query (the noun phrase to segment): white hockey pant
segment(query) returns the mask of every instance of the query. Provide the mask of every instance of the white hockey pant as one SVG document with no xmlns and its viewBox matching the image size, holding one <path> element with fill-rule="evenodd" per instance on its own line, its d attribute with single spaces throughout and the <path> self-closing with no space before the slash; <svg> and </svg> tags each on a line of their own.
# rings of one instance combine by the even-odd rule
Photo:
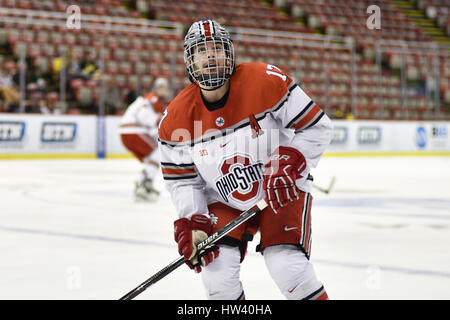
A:
<svg viewBox="0 0 450 320">
<path fill-rule="evenodd" d="M 314 298 L 316 292 L 321 292 L 322 284 L 317 279 L 312 265 L 302 252 L 294 246 L 290 245 L 279 245 L 264 248 L 264 260 L 269 273 L 283 295 L 290 300 L 299 300 L 307 298 Z M 242 284 L 240 281 L 240 252 L 238 247 L 233 247 L 220 245 L 220 257 L 201 271 L 202 278 L 206 291 L 208 299 L 227 300 L 234 300 L 242 298 L 244 293 Z"/>
<path fill-rule="evenodd" d="M 159 150 L 154 150 L 151 154 L 143 159 L 143 168 L 148 178 L 152 179 L 153 180 L 159 172 L 160 168 L 153 163 L 159 163 L 160 159 L 159 154 Z"/>
</svg>

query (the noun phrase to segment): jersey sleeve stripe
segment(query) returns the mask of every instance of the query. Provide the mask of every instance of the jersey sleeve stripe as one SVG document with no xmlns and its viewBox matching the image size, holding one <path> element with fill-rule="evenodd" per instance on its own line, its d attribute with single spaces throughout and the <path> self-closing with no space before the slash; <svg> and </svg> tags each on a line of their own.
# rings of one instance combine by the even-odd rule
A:
<svg viewBox="0 0 450 320">
<path fill-rule="evenodd" d="M 199 175 L 197 175 L 194 163 L 186 163 L 178 164 L 167 162 L 161 162 L 161 169 L 164 180 L 171 180 L 188 179 L 195 178 Z"/>
<path fill-rule="evenodd" d="M 315 125 L 325 114 L 322 110 L 313 120 L 312 122 L 305 127 L 301 129 L 304 130 L 305 130 Z M 301 130 L 296 130 L 296 132 L 299 131 Z"/>
<path fill-rule="evenodd" d="M 297 130 L 301 130 L 306 128 L 312 125 L 312 124 L 316 119 L 318 122 L 317 118 L 323 116 L 323 112 L 321 108 L 318 105 L 314 104 L 314 105 L 310 107 L 308 111 L 301 116 L 293 125 L 294 129 Z"/>
<path fill-rule="evenodd" d="M 197 175 L 163 175 L 163 179 L 166 180 L 178 180 L 189 179 L 193 179 L 197 178 Z"/>
<path fill-rule="evenodd" d="M 162 171 L 163 175 L 181 175 L 192 174 L 196 174 L 196 173 L 195 169 L 176 169 L 166 168 L 162 168 Z"/>
<path fill-rule="evenodd" d="M 302 111 L 293 118 L 286 126 L 286 128 L 290 128 L 297 123 L 310 111 L 314 104 L 315 103 L 311 100 L 302 110 Z"/>
<path fill-rule="evenodd" d="M 178 164 L 166 162 L 161 162 L 161 167 L 166 168 L 194 168 L 195 164 L 193 163 L 184 163 Z"/>
<path fill-rule="evenodd" d="M 119 128 L 120 126 L 120 128 L 131 127 L 147 127 L 141 124 L 136 122 L 137 123 L 128 123 L 120 124 Z"/>
</svg>

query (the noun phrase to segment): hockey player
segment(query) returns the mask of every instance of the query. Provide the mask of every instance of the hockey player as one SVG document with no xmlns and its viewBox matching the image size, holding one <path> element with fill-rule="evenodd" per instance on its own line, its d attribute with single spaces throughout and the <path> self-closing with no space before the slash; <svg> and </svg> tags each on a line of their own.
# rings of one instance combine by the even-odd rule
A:
<svg viewBox="0 0 450 320">
<path fill-rule="evenodd" d="M 138 98 L 128 107 L 123 116 L 120 124 L 119 131 L 122 143 L 143 165 L 139 180 L 135 181 L 135 187 L 134 192 L 137 200 L 148 200 L 152 201 L 156 200 L 159 193 L 154 187 L 154 179 L 159 171 L 159 157 L 156 151 L 158 145 L 157 143 L 158 123 L 165 108 L 167 101 L 170 97 L 170 90 L 168 82 L 166 78 L 159 78 L 155 80 L 152 92 Z"/>
<path fill-rule="evenodd" d="M 192 84 L 179 93 L 165 111 L 159 126 L 159 140 L 163 178 L 180 217 L 174 223 L 174 234 L 180 254 L 184 256 L 187 266 L 202 274 L 202 280 L 209 299 L 245 299 L 244 290 L 240 278 L 240 264 L 244 259 L 247 243 L 259 229 L 261 240 L 257 247 L 263 255 L 267 269 L 286 299 L 328 299 L 327 294 L 322 284 L 317 278 L 309 259 L 311 247 L 311 178 L 308 172 L 317 165 L 331 138 L 331 122 L 327 116 L 288 75 L 273 65 L 262 63 L 246 63 L 236 65 L 233 44 L 226 29 L 213 20 L 193 22 L 184 39 L 184 58 Z M 265 197 L 269 206 L 246 223 L 232 231 L 215 245 L 197 253 L 195 245 Z"/>
</svg>

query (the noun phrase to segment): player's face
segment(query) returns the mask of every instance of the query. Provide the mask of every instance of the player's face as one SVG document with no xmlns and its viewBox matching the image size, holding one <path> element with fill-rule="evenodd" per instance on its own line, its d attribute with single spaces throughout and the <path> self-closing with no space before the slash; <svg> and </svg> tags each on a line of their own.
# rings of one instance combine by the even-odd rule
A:
<svg viewBox="0 0 450 320">
<path fill-rule="evenodd" d="M 164 86 L 159 86 L 155 91 L 156 95 L 158 95 L 159 96 L 161 100 L 167 100 L 169 98 L 170 92 L 168 87 Z"/>
<path fill-rule="evenodd" d="M 194 65 L 197 75 L 209 75 L 220 74 L 224 73 L 226 65 L 229 64 L 225 50 L 224 45 L 219 41 L 210 40 L 210 41 L 201 42 L 195 47 L 194 56 Z"/>
</svg>

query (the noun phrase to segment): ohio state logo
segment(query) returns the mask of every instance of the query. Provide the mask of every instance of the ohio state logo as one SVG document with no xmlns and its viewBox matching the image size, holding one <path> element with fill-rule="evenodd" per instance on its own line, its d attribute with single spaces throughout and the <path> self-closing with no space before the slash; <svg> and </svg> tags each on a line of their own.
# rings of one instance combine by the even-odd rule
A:
<svg viewBox="0 0 450 320">
<path fill-rule="evenodd" d="M 252 164 L 248 157 L 236 155 L 223 161 L 219 168 L 222 174 L 217 180 L 215 185 L 219 193 L 226 202 L 228 202 L 230 197 L 239 201 L 246 202 L 257 196 L 260 184 L 263 179 L 263 163 Z"/>
</svg>

